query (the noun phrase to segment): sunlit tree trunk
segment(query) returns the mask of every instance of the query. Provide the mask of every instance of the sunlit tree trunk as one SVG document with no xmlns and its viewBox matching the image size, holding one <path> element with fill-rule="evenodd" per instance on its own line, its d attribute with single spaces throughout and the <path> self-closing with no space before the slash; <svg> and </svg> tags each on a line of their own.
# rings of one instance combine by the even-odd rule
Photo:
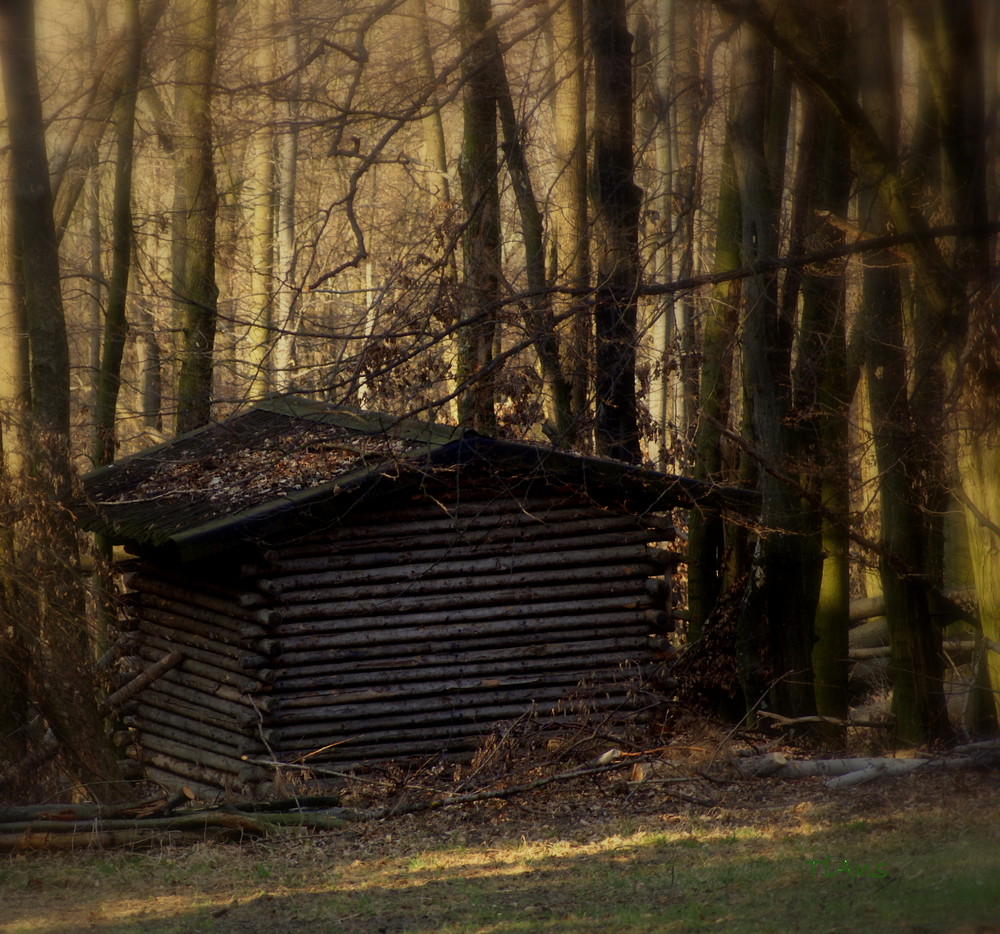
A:
<svg viewBox="0 0 1000 934">
<path fill-rule="evenodd" d="M 690 277 L 694 272 L 695 216 L 700 190 L 701 98 L 702 94 L 697 29 L 697 6 L 685 0 L 659 0 L 656 52 L 653 68 L 657 122 L 654 131 L 654 159 L 662 187 L 655 200 L 659 234 L 654 261 L 658 281 Z M 653 445 L 659 467 L 687 473 L 690 469 L 699 378 L 697 365 L 695 318 L 691 292 L 665 296 L 657 308 L 653 332 L 653 372 L 651 376 L 649 408 L 659 434 Z"/>
<path fill-rule="evenodd" d="M 286 0 L 283 6 L 285 38 L 283 66 L 286 71 L 296 70 L 289 82 L 288 99 L 281 105 L 282 125 L 277 132 L 276 147 L 277 171 L 275 198 L 275 250 L 274 263 L 278 276 L 274 298 L 275 319 L 278 329 L 274 342 L 273 359 L 274 389 L 284 392 L 294 386 L 295 337 L 298 326 L 298 291 L 296 285 L 296 219 L 295 206 L 297 183 L 297 164 L 299 157 L 299 106 L 297 98 L 301 83 L 298 72 L 300 49 L 297 26 L 298 0 Z"/>
<path fill-rule="evenodd" d="M 542 387 L 542 402 L 545 420 L 542 428 L 557 447 L 566 447 L 572 442 L 575 431 L 571 402 L 570 385 L 563 373 L 559 341 L 546 280 L 544 241 L 544 221 L 535 196 L 527 158 L 522 141 L 522 128 L 517 118 L 496 31 L 492 29 L 489 34 L 493 46 L 494 86 L 496 91 L 498 112 L 503 135 L 503 147 L 521 222 L 522 238 L 525 250 L 527 286 L 532 295 L 522 303 L 525 328 L 535 350 Z"/>
<path fill-rule="evenodd" d="M 564 342 L 565 374 L 571 385 L 571 407 L 574 418 L 578 419 L 590 409 L 589 388 L 591 384 L 593 322 L 581 297 L 590 284 L 591 268 L 589 246 L 589 210 L 587 190 L 587 108 L 584 21 L 584 0 L 550 0 L 553 91 L 553 127 L 558 170 L 554 184 L 550 217 L 550 285 L 569 291 L 555 294 L 553 305 L 556 316 L 569 322 L 561 329 L 569 337 Z M 589 434 L 577 436 L 577 444 L 586 447 L 589 443 Z"/>
<path fill-rule="evenodd" d="M 497 326 L 497 303 L 500 291 L 501 235 L 500 231 L 497 148 L 497 110 L 494 57 L 495 49 L 487 33 L 492 14 L 489 0 L 461 0 L 459 7 L 463 57 L 463 146 L 460 168 L 466 223 L 463 238 L 463 325 L 459 331 L 455 371 L 460 422 L 482 430 L 492 429 L 496 422 L 492 367 Z"/>
<path fill-rule="evenodd" d="M 107 44 L 107 50 L 95 63 L 92 86 L 82 109 L 74 118 L 68 131 L 62 134 L 65 141 L 52 159 L 51 173 L 57 236 L 62 239 L 89 174 L 99 163 L 101 142 L 114 114 L 115 108 L 129 80 L 129 33 L 126 27 Z M 170 0 L 150 0 L 143 13 L 141 31 L 143 35 L 150 35 L 161 19 Z"/>
<path fill-rule="evenodd" d="M 248 356 L 250 368 L 250 398 L 259 398 L 268 394 L 273 387 L 274 305 L 275 205 L 275 108 L 270 104 L 271 94 L 265 91 L 264 111 L 260 123 L 255 129 L 247 151 L 247 196 L 250 219 L 250 266 Z M 256 71 L 261 81 L 272 82 L 277 75 L 275 39 L 275 0 L 256 0 L 254 15 L 257 47 L 255 55 Z"/>
<path fill-rule="evenodd" d="M 186 432 L 208 423 L 211 415 L 214 347 L 218 292 L 215 274 L 215 239 L 217 196 L 213 156 L 211 98 L 215 61 L 217 0 L 180 0 L 176 8 L 185 45 L 179 62 L 175 100 L 176 140 L 172 244 L 173 294 L 180 332 L 180 364 L 177 393 L 177 432 Z"/>
<path fill-rule="evenodd" d="M 143 44 L 140 29 L 139 0 L 126 0 L 125 9 L 129 41 L 127 55 L 128 64 L 116 127 L 116 144 L 112 223 L 112 261 L 97 389 L 93 446 L 93 457 L 95 465 L 102 465 L 114 460 L 116 446 L 116 415 L 121 379 L 121 366 L 127 334 L 126 306 L 131 265 L 133 229 L 131 204 L 135 117 Z"/>
</svg>

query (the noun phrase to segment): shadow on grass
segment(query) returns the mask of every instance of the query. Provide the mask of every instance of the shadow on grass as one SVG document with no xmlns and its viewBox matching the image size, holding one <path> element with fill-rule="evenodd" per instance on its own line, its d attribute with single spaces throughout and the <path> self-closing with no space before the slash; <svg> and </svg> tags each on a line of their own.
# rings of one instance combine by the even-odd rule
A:
<svg viewBox="0 0 1000 934">
<path fill-rule="evenodd" d="M 1000 854 L 996 828 L 987 825 L 950 836 L 942 825 L 922 837 L 916 821 L 903 832 L 863 820 L 833 828 L 771 834 L 745 828 L 703 840 L 691 834 L 650 833 L 555 849 L 510 843 L 483 850 L 464 848 L 366 864 L 311 857 L 292 880 L 281 880 L 289 847 L 255 878 L 226 878 L 224 855 L 204 880 L 206 887 L 199 895 L 197 868 L 189 869 L 181 887 L 157 878 L 154 857 L 148 866 L 148 910 L 134 914 L 136 893 L 128 883 L 96 898 L 82 891 L 66 926 L 53 911 L 20 910 L 18 920 L 0 925 L 3 934 L 87 930 L 123 934 L 332 932 L 414 932 L 496 932 L 502 934 L 614 932 L 846 932 L 889 930 L 918 934 L 948 931 L 963 922 L 983 924 L 1000 921 Z M 123 921 L 115 894 L 133 900 L 131 918 Z M 144 856 L 129 857 L 141 878 Z"/>
</svg>

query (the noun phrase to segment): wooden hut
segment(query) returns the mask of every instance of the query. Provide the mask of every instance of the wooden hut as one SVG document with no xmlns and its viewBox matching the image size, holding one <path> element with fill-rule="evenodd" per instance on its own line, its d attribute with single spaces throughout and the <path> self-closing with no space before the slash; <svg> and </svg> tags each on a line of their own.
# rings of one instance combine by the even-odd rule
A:
<svg viewBox="0 0 1000 934">
<path fill-rule="evenodd" d="M 85 501 L 77 511 L 82 528 L 101 533 L 137 556 L 126 575 L 130 652 L 145 668 L 180 650 L 184 659 L 139 693 L 129 712 L 146 774 L 161 781 L 244 790 L 269 780 L 275 761 L 344 770 L 363 762 L 467 752 L 497 723 L 530 713 L 570 717 L 629 714 L 650 704 L 657 640 L 672 630 L 670 578 L 679 556 L 669 549 L 672 508 L 717 492 L 688 480 L 532 444 L 501 441 L 446 426 L 295 399 L 266 402 L 228 419 L 93 472 L 84 478 Z"/>
</svg>

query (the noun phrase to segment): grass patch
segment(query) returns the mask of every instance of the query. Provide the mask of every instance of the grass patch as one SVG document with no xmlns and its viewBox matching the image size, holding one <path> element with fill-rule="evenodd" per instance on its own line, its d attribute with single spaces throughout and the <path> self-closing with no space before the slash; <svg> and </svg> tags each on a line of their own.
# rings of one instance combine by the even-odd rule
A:
<svg viewBox="0 0 1000 934">
<path fill-rule="evenodd" d="M 118 934 L 170 934 L 184 932 L 429 932 L 440 934 L 566 932 L 764 932 L 949 931 L 960 923 L 987 924 L 1000 922 L 1000 826 L 968 799 L 962 805 L 839 818 L 822 810 L 782 810 L 769 821 L 750 814 L 679 817 L 669 812 L 615 815 L 553 835 L 550 827 L 491 828 L 491 811 L 466 812 L 458 832 L 445 814 L 342 833 L 294 837 L 243 846 L 211 844 L 147 852 L 17 857 L 0 863 L 0 933 L 35 934 L 87 930 Z"/>
</svg>

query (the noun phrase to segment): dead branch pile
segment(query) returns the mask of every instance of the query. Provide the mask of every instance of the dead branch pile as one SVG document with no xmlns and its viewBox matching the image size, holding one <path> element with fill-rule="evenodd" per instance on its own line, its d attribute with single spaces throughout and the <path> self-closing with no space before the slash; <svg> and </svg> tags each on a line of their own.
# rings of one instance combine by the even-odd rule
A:
<svg viewBox="0 0 1000 934">
<path fill-rule="evenodd" d="M 278 801 L 232 803 L 215 806 L 193 806 L 194 793 L 185 788 L 171 796 L 116 806 L 81 804 L 53 804 L 0 808 L 0 853 L 152 846 L 197 841 L 243 841 L 289 831 L 335 831 L 354 823 L 371 822 L 476 802 L 514 798 L 551 785 L 628 769 L 632 771 L 630 782 L 699 782 L 703 776 L 674 774 L 663 778 L 669 764 L 647 753 L 627 754 L 612 748 L 580 765 L 515 784 L 502 784 L 467 792 L 428 793 L 425 788 L 413 789 L 389 804 L 368 808 L 341 807 L 338 797 L 297 797 Z M 664 793 L 698 805 L 711 806 L 717 802 L 674 791 Z"/>
</svg>

